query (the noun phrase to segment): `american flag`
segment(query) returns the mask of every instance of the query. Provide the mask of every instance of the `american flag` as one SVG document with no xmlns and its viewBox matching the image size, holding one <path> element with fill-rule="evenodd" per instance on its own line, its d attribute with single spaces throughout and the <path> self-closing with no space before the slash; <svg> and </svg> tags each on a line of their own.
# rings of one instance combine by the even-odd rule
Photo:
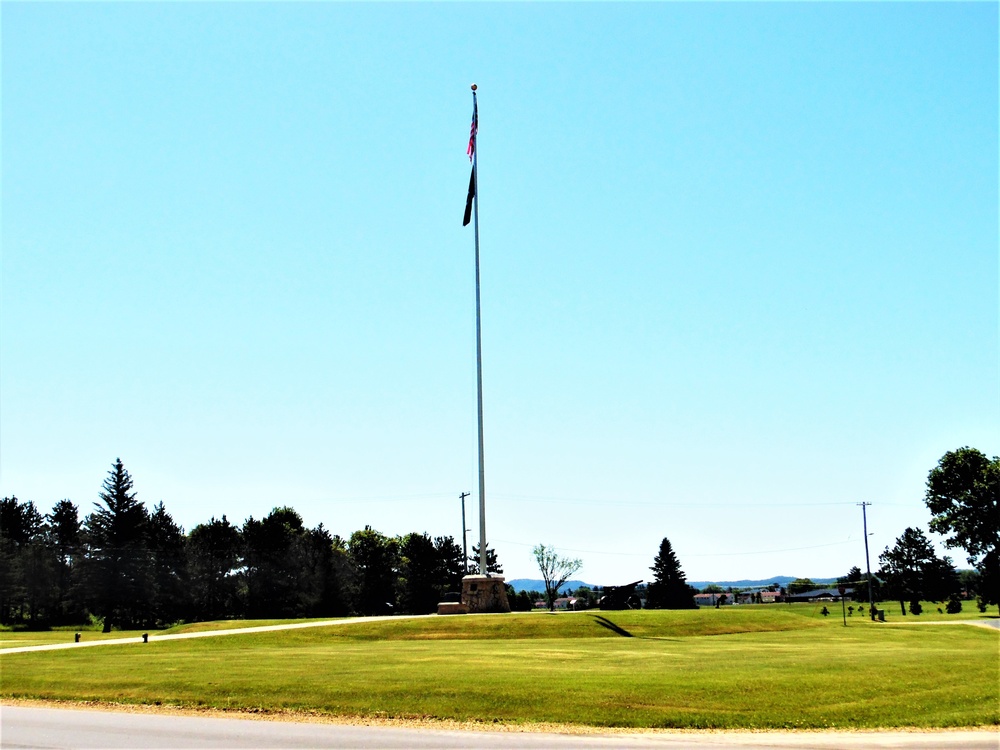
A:
<svg viewBox="0 0 1000 750">
<path fill-rule="evenodd" d="M 472 162 L 475 151 L 476 139 L 478 128 L 478 117 L 477 104 L 474 98 L 474 109 L 470 129 L 470 136 L 467 148 L 467 154 L 469 158 Z"/>
</svg>

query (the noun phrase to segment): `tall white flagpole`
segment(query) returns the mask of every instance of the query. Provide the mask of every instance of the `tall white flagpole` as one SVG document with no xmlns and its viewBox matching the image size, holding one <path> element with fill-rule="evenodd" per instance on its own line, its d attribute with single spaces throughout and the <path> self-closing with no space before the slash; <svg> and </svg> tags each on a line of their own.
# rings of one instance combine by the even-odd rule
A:
<svg viewBox="0 0 1000 750">
<path fill-rule="evenodd" d="M 479 561 L 481 575 L 488 575 L 485 509 L 484 433 L 483 420 L 482 353 L 480 269 L 479 221 L 478 216 L 478 197 L 479 193 L 477 168 L 478 162 L 478 118 L 477 85 L 472 83 L 471 88 L 473 96 L 476 133 L 472 156 L 473 160 L 473 178 L 475 186 L 473 201 L 475 248 L 476 304 L 477 384 L 478 422 L 479 499 L 480 527 Z"/>
</svg>

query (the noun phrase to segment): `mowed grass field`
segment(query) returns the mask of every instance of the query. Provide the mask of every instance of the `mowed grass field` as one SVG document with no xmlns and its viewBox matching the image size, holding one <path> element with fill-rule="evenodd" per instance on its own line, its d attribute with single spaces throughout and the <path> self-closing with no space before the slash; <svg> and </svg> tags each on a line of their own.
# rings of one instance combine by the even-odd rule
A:
<svg viewBox="0 0 1000 750">
<path fill-rule="evenodd" d="M 675 611 L 644 611 L 437 617 L 376 622 L 357 622 L 298 630 L 110 646 L 0 656 L 0 697 L 155 704 L 254 711 L 285 711 L 355 717 L 423 718 L 512 723 L 548 722 L 617 727 L 728 728 L 929 727 L 1000 725 L 1000 632 L 971 626 L 894 627 L 870 623 L 864 618 L 817 617 L 817 608 L 771 606 Z"/>
</svg>

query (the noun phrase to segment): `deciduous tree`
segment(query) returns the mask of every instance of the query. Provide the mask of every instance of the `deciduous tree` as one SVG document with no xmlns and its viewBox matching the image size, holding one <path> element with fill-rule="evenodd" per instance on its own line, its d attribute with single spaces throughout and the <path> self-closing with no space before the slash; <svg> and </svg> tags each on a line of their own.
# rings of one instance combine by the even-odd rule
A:
<svg viewBox="0 0 1000 750">
<path fill-rule="evenodd" d="M 883 578 L 888 593 L 900 602 L 902 615 L 906 615 L 906 603 L 925 598 L 945 599 L 952 591 L 957 590 L 957 575 L 948 559 L 938 559 L 931 544 L 920 529 L 907 528 L 891 549 L 887 547 L 879 557 L 881 568 L 879 575 Z"/>
<path fill-rule="evenodd" d="M 364 530 L 353 532 L 348 543 L 348 552 L 354 572 L 353 591 L 353 604 L 355 611 L 363 615 L 379 615 L 391 612 L 395 607 L 395 582 L 398 563 L 398 545 L 396 539 L 391 539 L 367 525 Z"/>
<path fill-rule="evenodd" d="M 930 525 L 931 530 L 946 536 L 946 545 L 965 549 L 969 563 L 974 565 L 981 574 L 980 595 L 987 603 L 1000 605 L 1000 457 L 989 458 L 978 450 L 967 446 L 945 454 L 928 476 L 925 502 L 933 515 Z"/>
<path fill-rule="evenodd" d="M 582 560 L 559 556 L 555 548 L 544 545 L 538 545 L 532 551 L 544 581 L 546 598 L 550 611 L 554 610 L 555 602 L 561 586 L 582 567 Z"/>
<path fill-rule="evenodd" d="M 237 617 L 243 613 L 243 605 L 239 597 L 241 575 L 239 571 L 242 545 L 239 529 L 228 521 L 224 514 L 220 521 L 213 517 L 208 523 L 196 525 L 189 533 L 186 547 L 190 585 L 190 600 L 194 618 L 200 620 L 210 620 Z"/>
<path fill-rule="evenodd" d="M 427 534 L 410 533 L 399 540 L 399 561 L 398 602 L 400 611 L 415 614 L 429 614 L 435 612 L 447 581 L 444 563 L 433 542 Z"/>
</svg>

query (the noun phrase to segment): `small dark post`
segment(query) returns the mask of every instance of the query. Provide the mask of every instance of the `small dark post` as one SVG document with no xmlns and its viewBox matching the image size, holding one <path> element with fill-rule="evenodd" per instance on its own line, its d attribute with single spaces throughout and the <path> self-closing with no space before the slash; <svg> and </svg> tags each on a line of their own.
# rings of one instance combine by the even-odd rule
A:
<svg viewBox="0 0 1000 750">
<path fill-rule="evenodd" d="M 143 643 L 148 643 L 148 633 L 143 633 L 142 635 Z"/>
<path fill-rule="evenodd" d="M 75 634 L 75 643 L 79 643 L 81 639 L 81 633 L 77 632 Z"/>
</svg>

